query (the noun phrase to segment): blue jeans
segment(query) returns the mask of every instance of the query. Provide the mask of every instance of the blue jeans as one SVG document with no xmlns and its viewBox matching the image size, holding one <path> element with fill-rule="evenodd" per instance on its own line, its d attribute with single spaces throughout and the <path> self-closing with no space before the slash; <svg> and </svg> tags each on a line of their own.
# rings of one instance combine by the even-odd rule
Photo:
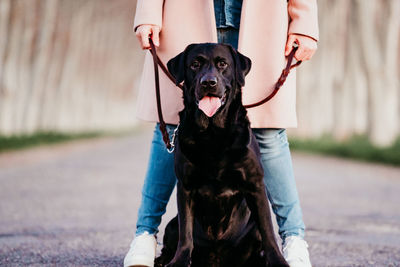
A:
<svg viewBox="0 0 400 267">
<path fill-rule="evenodd" d="M 236 50 L 238 47 L 238 41 L 239 29 L 231 28 L 233 27 L 229 27 L 227 28 L 219 28 L 217 29 L 218 37 L 218 43 L 226 43 L 232 45 Z"/>
<path fill-rule="evenodd" d="M 285 129 L 253 129 L 253 132 L 258 142 L 260 148 L 262 164 L 264 169 L 264 181 L 266 185 L 267 194 L 277 219 L 277 223 L 279 227 L 279 233 L 282 239 L 288 236 L 296 235 L 304 237 L 304 225 L 298 195 L 294 178 L 291 157 Z M 146 231 L 150 233 L 156 233 L 161 221 L 161 217 L 165 212 L 167 204 L 176 183 L 176 177 L 174 171 L 174 155 L 168 153 L 162 140 L 162 135 L 157 124 L 155 129 L 151 147 L 150 158 L 146 176 L 142 192 L 142 200 L 138 214 L 137 229 L 136 233 L 137 235 Z M 170 125 L 166 126 L 171 137 L 176 126 Z"/>
</svg>

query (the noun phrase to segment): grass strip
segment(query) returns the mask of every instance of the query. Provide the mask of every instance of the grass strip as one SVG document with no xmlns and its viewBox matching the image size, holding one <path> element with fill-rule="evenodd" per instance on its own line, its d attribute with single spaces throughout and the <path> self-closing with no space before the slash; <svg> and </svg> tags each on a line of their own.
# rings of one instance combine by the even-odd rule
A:
<svg viewBox="0 0 400 267">
<path fill-rule="evenodd" d="M 366 136 L 355 136 L 345 141 L 341 142 L 337 141 L 330 136 L 324 136 L 317 139 L 308 139 L 290 138 L 290 146 L 292 150 L 305 151 L 321 154 L 339 156 L 339 157 L 350 158 L 371 162 L 375 162 L 393 165 L 400 166 L 400 136 L 392 146 L 383 148 L 373 146 Z M 5 151 L 21 149 L 42 145 L 54 144 L 69 141 L 81 139 L 87 139 L 108 136 L 122 136 L 131 134 L 137 131 L 138 129 L 123 130 L 125 131 L 110 132 L 98 131 L 73 134 L 58 132 L 39 132 L 27 135 L 3 136 L 0 135 L 0 153 Z"/>
<path fill-rule="evenodd" d="M 124 130 L 113 132 L 101 131 L 97 131 L 78 133 L 75 134 L 59 132 L 39 132 L 31 134 L 18 135 L 6 136 L 0 136 L 0 153 L 6 151 L 14 150 L 23 149 L 36 146 L 43 145 L 55 144 L 74 140 L 95 138 L 107 136 L 122 136 L 127 135 L 133 133 L 137 129 L 130 129 L 128 130 Z"/>
<path fill-rule="evenodd" d="M 341 142 L 335 140 L 330 136 L 324 136 L 317 139 L 306 139 L 290 138 L 290 146 L 292 150 L 306 151 L 316 153 L 337 156 L 347 158 L 352 158 L 364 161 L 381 163 L 400 166 L 400 137 L 389 147 L 385 147 L 383 148 L 375 146 L 370 142 L 366 136 L 355 136 L 345 141 Z"/>
</svg>

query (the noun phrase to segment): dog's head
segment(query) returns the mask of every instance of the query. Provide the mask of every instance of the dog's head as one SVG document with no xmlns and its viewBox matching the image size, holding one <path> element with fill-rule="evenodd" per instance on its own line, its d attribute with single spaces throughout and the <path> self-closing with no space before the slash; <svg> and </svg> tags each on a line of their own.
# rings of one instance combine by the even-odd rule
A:
<svg viewBox="0 0 400 267">
<path fill-rule="evenodd" d="M 167 64 L 168 70 L 176 80 L 177 84 L 184 82 L 184 98 L 185 108 L 194 108 L 196 112 L 196 119 L 208 124 L 208 120 L 212 119 L 217 124 L 223 124 L 231 103 L 237 100 L 241 102 L 241 88 L 245 82 L 244 76 L 249 72 L 251 65 L 250 59 L 238 52 L 230 45 L 222 44 L 204 43 L 206 44 L 191 44 L 181 53 L 172 59 Z"/>
</svg>

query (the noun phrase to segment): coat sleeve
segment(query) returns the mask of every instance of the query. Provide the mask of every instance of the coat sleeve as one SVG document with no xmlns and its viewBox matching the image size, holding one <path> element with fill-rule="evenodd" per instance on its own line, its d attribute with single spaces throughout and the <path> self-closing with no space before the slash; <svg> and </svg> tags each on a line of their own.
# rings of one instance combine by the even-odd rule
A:
<svg viewBox="0 0 400 267">
<path fill-rule="evenodd" d="M 134 30 L 136 31 L 137 27 L 143 24 L 150 24 L 159 26 L 161 30 L 162 26 L 163 6 L 164 0 L 138 0 L 137 3 L 136 12 L 134 22 Z"/>
<path fill-rule="evenodd" d="M 316 0 L 288 0 L 288 13 L 290 18 L 290 22 L 288 32 L 288 34 L 299 34 L 303 35 L 308 36 L 318 41 L 319 37 L 318 20 L 318 13 Z"/>
</svg>

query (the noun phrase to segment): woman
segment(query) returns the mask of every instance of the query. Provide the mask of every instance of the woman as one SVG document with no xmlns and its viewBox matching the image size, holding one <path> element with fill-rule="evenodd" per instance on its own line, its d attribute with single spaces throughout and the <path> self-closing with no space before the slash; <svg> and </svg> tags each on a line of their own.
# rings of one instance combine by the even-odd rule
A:
<svg viewBox="0 0 400 267">
<path fill-rule="evenodd" d="M 143 49 L 150 49 L 148 39 L 150 35 L 158 49 L 158 54 L 164 63 L 182 51 L 189 43 L 216 42 L 229 43 L 252 60 L 252 69 L 246 78 L 246 85 L 243 89 L 243 100 L 244 104 L 257 102 L 270 93 L 281 72 L 285 65 L 285 55 L 289 54 L 295 42 L 299 47 L 294 58 L 304 61 L 310 59 L 317 48 L 318 32 L 316 0 L 212 0 L 138 0 L 134 28 L 136 34 Z M 247 110 L 252 128 L 260 147 L 262 162 L 265 173 L 264 179 L 268 196 L 277 219 L 280 235 L 283 241 L 283 253 L 290 266 L 311 266 L 306 243 L 304 239 L 304 225 L 294 177 L 290 153 L 285 129 L 297 126 L 295 106 L 295 89 L 296 76 L 293 70 L 277 95 L 270 101 L 258 107 Z M 148 170 L 142 192 L 142 200 L 138 215 L 136 236 L 124 261 L 124 266 L 153 266 L 156 246 L 155 235 L 176 182 L 173 165 L 173 155 L 167 152 L 157 125 L 154 133 Z M 157 122 L 157 115 L 154 89 L 154 75 L 151 54 L 147 53 L 140 87 L 138 103 L 138 117 L 143 120 Z M 178 122 L 178 113 L 183 107 L 181 91 L 162 73 L 160 77 L 163 113 L 171 136 Z"/>
</svg>

